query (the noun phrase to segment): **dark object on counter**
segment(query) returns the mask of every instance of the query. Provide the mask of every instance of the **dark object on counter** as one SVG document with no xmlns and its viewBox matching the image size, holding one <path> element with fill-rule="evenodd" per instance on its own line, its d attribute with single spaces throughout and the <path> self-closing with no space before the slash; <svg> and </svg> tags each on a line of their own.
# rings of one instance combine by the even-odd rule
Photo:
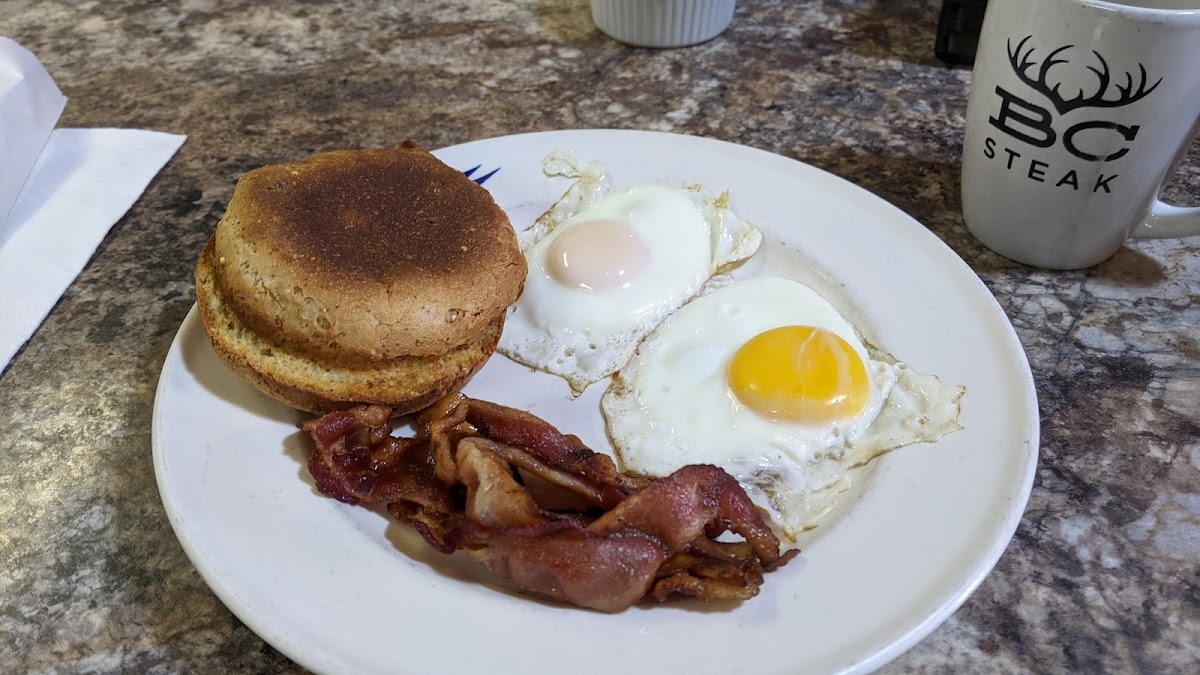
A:
<svg viewBox="0 0 1200 675">
<path fill-rule="evenodd" d="M 943 0 L 935 43 L 935 53 L 938 58 L 948 63 L 959 64 L 969 64 L 973 63 L 984 16 L 988 0 Z"/>
</svg>

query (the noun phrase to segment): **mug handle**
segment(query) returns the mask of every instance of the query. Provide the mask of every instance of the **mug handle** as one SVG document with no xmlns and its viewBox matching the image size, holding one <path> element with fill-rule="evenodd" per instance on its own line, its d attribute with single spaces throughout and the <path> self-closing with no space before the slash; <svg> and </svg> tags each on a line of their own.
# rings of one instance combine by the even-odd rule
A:
<svg viewBox="0 0 1200 675">
<path fill-rule="evenodd" d="M 1200 234 L 1200 207 L 1180 207 L 1167 204 L 1156 199 L 1144 222 L 1138 225 L 1130 235 L 1136 238 L 1152 238 L 1156 239 L 1175 238 Z"/>
</svg>

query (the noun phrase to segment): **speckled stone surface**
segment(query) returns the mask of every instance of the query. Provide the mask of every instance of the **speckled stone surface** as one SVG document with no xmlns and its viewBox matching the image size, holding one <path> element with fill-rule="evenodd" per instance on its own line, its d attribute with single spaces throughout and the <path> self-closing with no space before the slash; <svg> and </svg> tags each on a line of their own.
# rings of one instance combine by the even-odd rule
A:
<svg viewBox="0 0 1200 675">
<path fill-rule="evenodd" d="M 1135 242 L 1092 270 L 1051 274 L 1011 263 L 981 248 L 963 228 L 957 189 L 968 70 L 943 66 L 932 55 L 938 2 L 742 0 L 729 31 L 710 43 L 690 49 L 653 51 L 622 47 L 593 28 L 584 0 L 441 0 L 430 2 L 133 1 L 83 2 L 8 0 L 0 5 L 0 31 L 38 53 L 70 99 L 62 126 L 135 127 L 189 134 L 187 144 L 112 232 L 36 334 L 0 377 L 0 672 L 154 672 L 286 673 L 300 670 L 234 618 L 205 586 L 172 534 L 155 486 L 150 448 L 150 421 L 157 376 L 171 339 L 192 303 L 192 266 L 242 171 L 332 148 L 382 146 L 410 136 L 430 148 L 519 131 L 619 126 L 700 134 L 766 149 L 816 165 L 879 194 L 923 222 L 971 265 L 995 293 L 1026 347 L 1040 398 L 1043 425 L 1041 461 L 1026 515 L 998 567 L 959 611 L 929 637 L 885 668 L 886 672 L 1196 672 L 1200 639 L 1200 241 Z M 1166 194 L 1178 202 L 1200 203 L 1200 145 L 1194 145 Z"/>
</svg>

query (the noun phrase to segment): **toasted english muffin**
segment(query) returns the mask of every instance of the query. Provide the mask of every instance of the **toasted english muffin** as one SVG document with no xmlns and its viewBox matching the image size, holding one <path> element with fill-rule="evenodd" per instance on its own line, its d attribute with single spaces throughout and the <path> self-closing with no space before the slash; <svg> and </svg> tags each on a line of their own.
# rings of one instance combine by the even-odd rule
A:
<svg viewBox="0 0 1200 675">
<path fill-rule="evenodd" d="M 199 259 L 195 273 L 199 315 L 216 353 L 234 372 L 265 393 L 299 409 L 319 414 L 362 402 L 393 406 L 398 414 L 418 410 L 463 385 L 492 354 L 499 339 L 507 309 L 521 293 L 527 268 L 508 218 L 484 188 L 408 141 L 394 149 L 327 152 L 302 161 L 264 167 L 247 173 L 239 181 L 225 213 Z"/>
<path fill-rule="evenodd" d="M 397 357 L 439 355 L 481 339 L 493 320 L 520 296 L 527 268 L 508 218 L 485 189 L 409 141 L 390 149 L 328 152 L 301 161 L 263 167 L 243 175 L 215 232 L 213 272 L 227 302 L 247 327 L 259 335 L 294 352 L 342 366 L 359 366 Z"/>
<path fill-rule="evenodd" d="M 368 365 L 341 366 L 318 360 L 266 339 L 243 323 L 225 299 L 214 274 L 214 247 L 211 239 L 202 253 L 196 272 L 197 306 L 201 320 L 215 352 L 234 373 L 264 393 L 292 407 L 317 414 L 343 409 L 359 403 L 375 403 L 393 407 L 397 415 L 425 408 L 444 395 L 460 388 L 484 364 L 494 351 L 503 327 L 505 312 L 501 311 L 488 323 L 478 339 L 440 355 L 404 356 L 377 360 Z"/>
</svg>

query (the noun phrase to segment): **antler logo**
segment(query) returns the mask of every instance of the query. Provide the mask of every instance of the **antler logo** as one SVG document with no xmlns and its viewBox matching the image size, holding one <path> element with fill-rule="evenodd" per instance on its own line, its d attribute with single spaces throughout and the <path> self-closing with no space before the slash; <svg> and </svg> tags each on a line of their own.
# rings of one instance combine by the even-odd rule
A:
<svg viewBox="0 0 1200 675">
<path fill-rule="evenodd" d="M 1096 91 L 1088 97 L 1081 88 L 1077 96 L 1067 99 L 1060 92 L 1062 82 L 1052 85 L 1047 82 L 1050 71 L 1054 66 L 1069 63 L 1069 59 L 1055 58 L 1075 46 L 1068 45 L 1052 50 L 1039 66 L 1034 57 L 1035 48 L 1031 45 L 1026 49 L 1033 36 L 1025 36 L 1014 48 L 1010 38 L 1007 42 L 1007 50 L 1010 63 L 1018 78 L 1038 92 L 1046 96 L 1060 115 L 1083 107 L 1104 108 L 1114 108 L 1126 106 L 1144 98 L 1155 90 L 1162 82 L 1162 77 L 1147 88 L 1149 77 L 1143 64 L 1137 64 L 1140 75 L 1135 89 L 1134 78 L 1131 72 L 1125 71 L 1125 84 L 1116 83 L 1117 97 L 1108 99 L 1107 94 L 1113 86 L 1109 65 L 1099 52 L 1092 50 L 1100 68 L 1090 65 L 1086 68 L 1094 73 L 1098 81 Z M 1036 77 L 1029 72 L 1037 67 Z"/>
<path fill-rule="evenodd" d="M 1133 72 L 1128 71 L 1114 81 L 1108 61 L 1097 51 L 1091 50 L 1097 64 L 1085 66 L 1092 76 L 1084 74 L 1083 81 L 1075 87 L 1076 94 L 1068 98 L 1063 89 L 1071 90 L 1071 85 L 1062 79 L 1052 84 L 1051 73 L 1058 67 L 1071 62 L 1065 56 L 1075 45 L 1060 46 L 1052 50 L 1039 62 L 1035 56 L 1034 36 L 1028 34 L 1014 45 L 1012 38 L 1006 41 L 1008 60 L 1018 80 L 1046 98 L 1060 118 L 1071 112 L 1087 108 L 1104 109 L 1122 108 L 1146 98 L 1163 84 L 1162 78 L 1149 85 L 1150 78 L 1144 65 L 1138 63 L 1136 80 Z M 994 90 L 1000 98 L 1000 109 L 996 116 L 989 117 L 989 123 L 1009 136 L 1037 148 L 1051 148 L 1061 139 L 1063 147 L 1076 158 L 1096 162 L 1114 161 L 1126 155 L 1140 128 L 1137 124 L 1126 124 L 1095 117 L 1076 122 L 1059 132 L 1060 127 L 1051 110 L 998 86 Z M 1127 144 L 1120 147 L 1099 135 L 1106 132 L 1118 134 Z"/>
</svg>

